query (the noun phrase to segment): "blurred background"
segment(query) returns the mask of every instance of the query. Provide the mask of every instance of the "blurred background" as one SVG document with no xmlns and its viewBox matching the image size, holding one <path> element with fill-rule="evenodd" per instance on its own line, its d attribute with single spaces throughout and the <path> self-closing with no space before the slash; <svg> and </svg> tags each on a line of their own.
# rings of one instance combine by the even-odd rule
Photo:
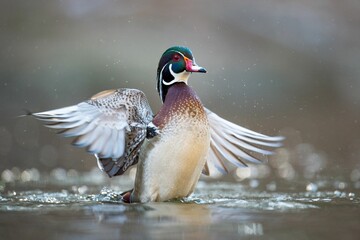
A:
<svg viewBox="0 0 360 240">
<path fill-rule="evenodd" d="M 58 108 L 78 103 L 103 90 L 124 87 L 140 89 L 145 92 L 155 113 L 161 106 L 155 86 L 156 67 L 161 54 L 169 47 L 175 45 L 185 45 L 191 48 L 199 65 L 203 66 L 208 70 L 208 74 L 193 74 L 189 83 L 197 92 L 205 106 L 225 118 L 245 127 L 270 135 L 283 135 L 287 137 L 284 147 L 277 150 L 277 155 L 270 158 L 268 164 L 237 170 L 233 179 L 238 180 L 249 178 L 280 178 L 292 181 L 303 179 L 310 181 L 324 176 L 343 179 L 360 188 L 360 4 L 358 0 L 332 1 L 299 0 L 295 1 L 265 0 L 258 1 L 244 0 L 217 1 L 213 0 L 183 1 L 94 0 L 30 1 L 2 0 L 0 10 L 0 172 L 3 181 L 12 181 L 19 177 L 25 180 L 38 177 L 39 173 L 60 172 L 88 171 L 97 166 L 94 157 L 69 145 L 71 141 L 61 138 L 30 117 L 18 118 L 28 109 L 34 112 Z"/>
</svg>

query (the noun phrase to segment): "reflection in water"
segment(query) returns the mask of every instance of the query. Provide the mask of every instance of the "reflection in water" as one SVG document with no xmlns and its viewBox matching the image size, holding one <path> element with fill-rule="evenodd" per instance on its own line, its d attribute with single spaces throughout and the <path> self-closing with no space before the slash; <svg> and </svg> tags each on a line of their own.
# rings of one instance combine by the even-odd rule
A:
<svg viewBox="0 0 360 240">
<path fill-rule="evenodd" d="M 200 205 L 193 203 L 188 204 L 176 203 L 152 203 L 148 205 L 152 207 L 153 211 L 146 212 L 146 218 L 153 219 L 168 225 L 189 223 L 194 226 L 199 225 L 205 225 L 211 223 L 211 213 L 209 209 L 206 205 Z"/>
<path fill-rule="evenodd" d="M 86 212 L 95 216 L 99 223 L 106 225 L 110 225 L 118 228 L 120 232 L 126 232 L 127 236 L 136 236 L 143 235 L 155 239 L 164 237 L 167 238 L 182 238 L 186 236 L 195 239 L 214 239 L 214 232 L 226 232 L 227 235 L 242 236 L 258 236 L 263 235 L 263 227 L 262 223 L 253 222 L 248 220 L 244 221 L 234 221 L 234 219 L 227 219 L 223 217 L 218 218 L 217 214 L 227 214 L 227 210 L 213 209 L 211 205 L 203 204 L 187 203 L 187 204 L 176 202 L 168 202 L 164 203 L 157 203 L 125 205 L 100 205 L 89 206 Z M 241 218 L 246 219 L 246 212 L 237 211 Z"/>
</svg>

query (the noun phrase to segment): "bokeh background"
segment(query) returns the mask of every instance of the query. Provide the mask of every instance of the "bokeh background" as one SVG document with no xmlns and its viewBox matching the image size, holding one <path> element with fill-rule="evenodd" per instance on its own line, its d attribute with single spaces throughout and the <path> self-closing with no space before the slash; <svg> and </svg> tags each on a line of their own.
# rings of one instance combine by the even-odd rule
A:
<svg viewBox="0 0 360 240">
<path fill-rule="evenodd" d="M 236 171 L 234 180 L 249 178 L 281 178 L 291 181 L 298 179 L 311 180 L 325 176 L 348 180 L 360 189 L 360 4 L 359 0 L 325 1 L 298 0 L 294 1 L 266 0 L 257 1 L 247 0 L 216 1 L 212 0 L 188 1 L 89 0 L 33 1 L 2 0 L 0 10 L 0 171 L 4 181 L 11 181 L 19 177 L 26 180 L 41 173 L 64 171 L 70 173 L 76 171 L 88 171 L 96 166 L 93 156 L 71 146 L 69 140 L 62 139 L 30 117 L 18 118 L 27 109 L 37 112 L 75 104 L 102 90 L 121 87 L 138 88 L 145 92 L 155 112 L 159 109 L 161 104 L 155 89 L 155 80 L 157 63 L 163 51 L 172 45 L 186 45 L 193 50 L 198 64 L 207 68 L 208 74 L 193 74 L 190 81 L 206 107 L 235 123 L 269 135 L 283 135 L 287 137 L 285 144 L 267 164 Z"/>
</svg>

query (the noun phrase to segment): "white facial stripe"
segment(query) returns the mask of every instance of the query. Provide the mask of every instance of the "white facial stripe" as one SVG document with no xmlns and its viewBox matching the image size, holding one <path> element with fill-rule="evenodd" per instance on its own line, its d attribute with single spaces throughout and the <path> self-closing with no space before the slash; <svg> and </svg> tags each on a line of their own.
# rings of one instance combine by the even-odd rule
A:
<svg viewBox="0 0 360 240">
<path fill-rule="evenodd" d="M 195 57 L 193 57 L 193 61 L 192 59 L 193 65 L 197 65 L 195 59 Z"/>
<path fill-rule="evenodd" d="M 178 81 L 177 80 L 177 79 L 172 80 L 174 81 L 168 82 L 167 82 L 163 80 L 163 84 L 166 85 L 170 85 Z"/>
<path fill-rule="evenodd" d="M 162 79 L 162 73 L 164 69 L 168 64 L 165 64 L 160 72 L 160 76 L 159 77 L 160 83 L 162 83 L 165 81 Z M 161 89 L 159 89 L 161 98 L 162 98 L 162 88 L 161 84 L 160 84 L 159 88 Z"/>
<path fill-rule="evenodd" d="M 177 53 L 181 55 L 181 56 L 185 58 L 185 57 L 182 53 L 178 51 L 172 50 L 172 51 Z"/>
<path fill-rule="evenodd" d="M 170 82 L 167 82 L 162 79 L 162 83 L 165 85 L 169 85 L 173 84 L 177 82 L 185 82 L 187 84 L 188 79 L 190 75 L 190 72 L 186 72 L 186 70 L 183 70 L 185 71 L 179 73 L 175 73 L 172 69 L 172 63 L 171 65 L 170 63 L 169 68 L 171 74 L 174 78 L 175 79 Z"/>
</svg>

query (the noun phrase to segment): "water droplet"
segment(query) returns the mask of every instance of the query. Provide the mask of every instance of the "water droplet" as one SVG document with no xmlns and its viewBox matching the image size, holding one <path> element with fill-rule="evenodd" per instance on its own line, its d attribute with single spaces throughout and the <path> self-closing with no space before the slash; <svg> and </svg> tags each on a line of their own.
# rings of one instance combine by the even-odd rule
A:
<svg viewBox="0 0 360 240">
<path fill-rule="evenodd" d="M 251 173 L 251 172 L 250 168 L 246 167 L 248 168 L 237 168 L 235 172 L 236 176 L 237 177 L 241 180 L 245 179 L 250 177 Z"/>
<path fill-rule="evenodd" d="M 277 187 L 276 183 L 275 182 L 271 182 L 266 185 L 266 189 L 269 191 L 276 191 Z"/>
<path fill-rule="evenodd" d="M 59 168 L 55 168 L 57 169 L 52 170 L 50 174 L 50 176 L 54 178 L 55 180 L 62 181 L 66 179 L 67 179 L 67 174 L 65 169 Z"/>
<path fill-rule="evenodd" d="M 344 189 L 347 187 L 347 183 L 339 181 L 337 181 L 334 183 L 334 187 L 337 189 L 343 190 Z"/>
<path fill-rule="evenodd" d="M 251 179 L 249 183 L 250 187 L 253 188 L 257 188 L 259 185 L 259 181 L 256 179 Z"/>
<path fill-rule="evenodd" d="M 88 187 L 84 185 L 82 186 L 77 189 L 79 193 L 80 194 L 84 194 L 88 191 Z"/>
<path fill-rule="evenodd" d="M 24 170 L 21 175 L 21 181 L 26 182 L 32 181 L 31 180 L 31 174 L 28 170 Z"/>
<path fill-rule="evenodd" d="M 317 192 L 318 188 L 318 186 L 314 183 L 309 183 L 306 187 L 306 191 L 311 192 Z"/>
<path fill-rule="evenodd" d="M 11 182 L 15 181 L 15 176 L 11 170 L 7 169 L 3 171 L 1 175 L 2 180 L 6 182 Z"/>
</svg>

